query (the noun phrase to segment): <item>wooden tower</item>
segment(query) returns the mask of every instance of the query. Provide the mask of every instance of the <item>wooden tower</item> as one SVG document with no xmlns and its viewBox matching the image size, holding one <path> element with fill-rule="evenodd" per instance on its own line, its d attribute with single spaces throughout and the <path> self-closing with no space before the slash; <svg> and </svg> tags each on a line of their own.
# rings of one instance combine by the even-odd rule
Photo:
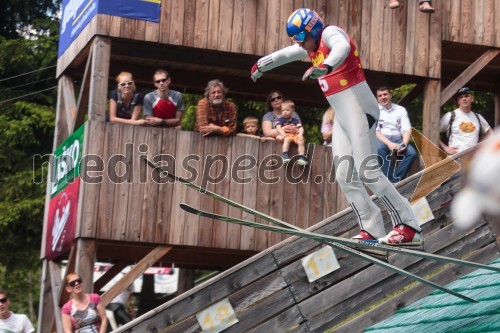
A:
<svg viewBox="0 0 500 333">
<path fill-rule="evenodd" d="M 68 259 L 68 271 L 77 271 L 86 282 L 87 292 L 100 289 L 127 265 L 135 264 L 134 268 L 102 297 L 106 304 L 154 263 L 189 268 L 227 269 L 283 240 L 281 236 L 186 215 L 178 206 L 182 201 L 209 210 L 243 219 L 252 218 L 180 185 L 153 178 L 153 171 L 144 164 L 142 157 L 161 160 L 182 177 L 191 177 L 194 169 L 199 175 L 192 180 L 219 194 L 301 227 L 310 227 L 347 207 L 345 199 L 332 179 L 331 151 L 322 146 L 310 146 L 309 153 L 314 162 L 309 169 L 312 179 L 304 182 L 302 170 L 266 169 L 266 158 L 280 151 L 279 143 L 265 143 L 243 138 L 206 138 L 192 132 L 105 123 L 108 92 L 114 85 L 113 78 L 121 71 L 133 72 L 138 86 L 153 88 L 151 77 L 155 68 L 166 68 L 172 76 L 172 89 L 200 94 L 209 80 L 219 77 L 230 89 L 230 96 L 261 101 L 273 89 L 282 89 L 297 102 L 313 106 L 325 106 L 324 97 L 315 82 L 302 82 L 301 75 L 309 67 L 307 62 L 289 64 L 267 74 L 255 85 L 250 78 L 250 69 L 259 57 L 291 44 L 284 30 L 286 19 L 295 8 L 304 7 L 315 9 L 328 23 L 344 27 L 358 45 L 369 84 L 374 87 L 381 85 L 396 86 L 406 83 L 416 83 L 416 87 L 401 101 L 403 105 L 423 93 L 423 134 L 432 141 L 438 142 L 440 108 L 460 86 L 467 84 L 474 90 L 495 93 L 495 125 L 500 122 L 500 4 L 493 0 L 444 0 L 435 2 L 436 13 L 431 15 L 418 12 L 416 0 L 405 0 L 397 10 L 389 10 L 386 1 L 338 0 L 296 1 L 260 0 L 161 0 L 147 2 L 157 8 L 139 17 L 142 1 L 133 17 L 101 0 L 86 2 L 63 0 L 62 44 L 57 64 L 57 76 L 59 83 L 54 150 L 64 156 L 77 139 L 80 155 L 69 156 L 82 163 L 78 173 L 64 171 L 59 184 L 48 184 L 42 250 L 43 270 L 39 325 L 39 332 L 61 331 L 60 306 L 66 298 L 60 272 L 60 260 Z M 95 260 L 112 262 L 115 266 L 92 285 L 93 268 Z M 54 232 L 54 224 L 61 223 L 67 199 L 71 201 L 72 229 L 60 229 L 63 233 Z M 234 174 L 230 173 L 242 158 L 255 161 L 255 166 Z M 438 157 L 424 147 L 422 154 L 426 161 L 439 161 Z M 262 174 L 279 180 L 275 183 L 260 182 Z M 64 199 L 62 194 L 71 184 L 72 190 Z M 243 184 L 235 178 L 249 178 L 250 182 Z M 67 174 L 76 175 L 77 186 Z"/>
</svg>

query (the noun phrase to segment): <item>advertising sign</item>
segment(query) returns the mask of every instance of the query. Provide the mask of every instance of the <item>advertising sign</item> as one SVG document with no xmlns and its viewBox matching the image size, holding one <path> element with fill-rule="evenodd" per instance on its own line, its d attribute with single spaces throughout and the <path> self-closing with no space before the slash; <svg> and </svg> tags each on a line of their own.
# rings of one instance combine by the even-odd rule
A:
<svg viewBox="0 0 500 333">
<path fill-rule="evenodd" d="M 46 234 L 45 257 L 51 260 L 56 258 L 70 249 L 74 240 L 77 220 L 77 213 L 80 183 L 80 164 L 82 157 L 84 130 L 84 124 L 79 129 L 66 138 L 60 146 L 54 151 L 51 165 L 50 190 L 50 197 Z"/>
<path fill-rule="evenodd" d="M 155 22 L 159 22 L 161 0 L 63 0 L 62 5 L 62 15 L 60 23 L 60 30 L 58 56 L 59 58 L 96 14 L 104 14 L 128 18 Z"/>
<path fill-rule="evenodd" d="M 69 184 L 54 197 L 50 200 L 47 227 L 47 235 L 45 253 L 45 257 L 50 260 L 57 258 L 60 255 L 70 250 L 75 236 L 77 207 L 78 203 L 78 196 L 80 184 L 80 178 L 78 177 L 74 182 Z"/>
<path fill-rule="evenodd" d="M 98 0 L 63 0 L 62 4 L 60 26 L 58 57 L 60 57 L 72 42 L 95 15 L 97 11 Z"/>
</svg>

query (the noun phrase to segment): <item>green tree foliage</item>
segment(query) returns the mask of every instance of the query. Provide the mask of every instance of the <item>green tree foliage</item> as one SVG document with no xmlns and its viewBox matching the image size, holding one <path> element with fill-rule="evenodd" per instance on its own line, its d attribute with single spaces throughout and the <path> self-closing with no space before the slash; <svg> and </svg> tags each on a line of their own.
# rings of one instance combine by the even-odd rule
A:
<svg viewBox="0 0 500 333">
<path fill-rule="evenodd" d="M 56 88 L 55 70 L 57 46 L 58 23 L 56 18 L 51 15 L 58 6 L 59 1 L 23 1 L 5 0 L 0 3 L 0 169 L 1 176 L 0 189 L 0 233 L 2 237 L 0 244 L 0 287 L 6 289 L 11 295 L 12 300 L 11 311 L 29 314 L 32 322 L 36 323 L 40 283 L 40 253 L 45 197 L 45 183 L 34 183 L 34 169 L 40 166 L 33 166 L 33 154 L 49 154 L 52 150 L 53 133 L 55 120 Z"/>
<path fill-rule="evenodd" d="M 55 14 L 58 9 L 61 2 L 60 0 L 29 0 L 25 1 L 13 0 L 2 0 L 0 3 L 0 36 L 10 39 L 15 39 L 33 33 L 41 33 L 54 32 L 54 30 L 50 28 L 47 19 L 47 17 L 55 16 Z"/>
</svg>

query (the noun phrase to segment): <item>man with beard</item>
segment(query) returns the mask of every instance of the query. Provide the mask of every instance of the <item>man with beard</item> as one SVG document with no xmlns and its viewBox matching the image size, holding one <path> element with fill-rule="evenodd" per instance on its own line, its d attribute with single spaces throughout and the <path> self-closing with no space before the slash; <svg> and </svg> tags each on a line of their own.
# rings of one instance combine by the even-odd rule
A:
<svg viewBox="0 0 500 333">
<path fill-rule="evenodd" d="M 235 104 L 224 99 L 228 90 L 220 80 L 216 79 L 208 82 L 204 95 L 206 97 L 199 101 L 196 111 L 196 122 L 195 131 L 201 132 L 204 136 L 215 135 L 230 136 L 235 135 L 237 122 L 237 109 Z"/>
<path fill-rule="evenodd" d="M 180 126 L 184 109 L 184 103 L 182 95 L 180 92 L 169 89 L 171 79 L 168 72 L 162 69 L 159 69 L 154 72 L 153 78 L 154 84 L 157 89 L 144 97 L 143 108 L 146 121 L 146 125 L 152 126 L 175 127 Z"/>
</svg>

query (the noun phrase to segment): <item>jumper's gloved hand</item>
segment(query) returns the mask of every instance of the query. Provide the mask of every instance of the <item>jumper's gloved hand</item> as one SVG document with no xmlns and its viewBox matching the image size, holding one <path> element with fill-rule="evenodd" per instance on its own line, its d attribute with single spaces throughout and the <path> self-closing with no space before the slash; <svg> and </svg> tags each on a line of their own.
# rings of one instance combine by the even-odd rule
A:
<svg viewBox="0 0 500 333">
<path fill-rule="evenodd" d="M 303 82 L 309 78 L 313 79 L 317 79 L 331 72 L 332 68 L 331 66 L 330 66 L 322 64 L 319 65 L 310 67 L 304 74 L 302 78 Z"/>
<path fill-rule="evenodd" d="M 259 70 L 257 62 L 255 63 L 252 68 L 251 71 L 251 77 L 254 82 L 256 82 L 258 78 L 259 78 L 264 74 Z"/>
</svg>

